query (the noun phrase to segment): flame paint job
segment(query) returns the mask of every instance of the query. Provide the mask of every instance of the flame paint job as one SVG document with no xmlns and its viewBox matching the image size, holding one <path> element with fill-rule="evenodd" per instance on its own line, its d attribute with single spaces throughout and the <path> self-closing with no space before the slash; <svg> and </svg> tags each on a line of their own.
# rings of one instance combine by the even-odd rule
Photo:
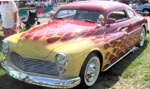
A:
<svg viewBox="0 0 150 89">
<path fill-rule="evenodd" d="M 139 42 L 139 37 L 141 30 L 141 29 L 144 25 L 146 29 L 147 27 L 147 23 L 146 19 L 139 15 L 135 14 L 135 17 L 131 19 L 131 18 L 125 21 L 111 24 L 100 25 L 100 24 L 85 22 L 86 21 L 72 20 L 68 20 L 62 19 L 58 20 L 54 19 L 54 20 L 48 22 L 35 27 L 23 33 L 17 34 L 9 37 L 5 40 L 8 40 L 10 48 L 10 52 L 9 56 L 10 56 L 12 52 L 14 52 L 24 57 L 31 58 L 39 60 L 44 60 L 48 61 L 55 62 L 55 55 L 60 52 L 64 53 L 68 57 L 67 66 L 65 73 L 61 75 L 60 74 L 61 78 L 70 78 L 79 76 L 81 68 L 84 62 L 89 54 L 94 51 L 98 51 L 102 56 L 102 70 L 106 68 L 107 66 L 115 61 L 124 54 L 128 51 Z M 89 4 L 79 3 L 75 3 L 64 6 L 58 10 L 69 8 L 77 8 L 93 10 L 100 10 L 105 13 L 104 14 L 105 18 L 105 22 L 107 22 L 107 20 L 109 12 L 110 12 L 119 8 L 125 8 L 132 9 L 126 5 L 121 4 L 117 3 L 113 4 L 109 2 L 109 4 L 104 4 L 104 2 L 100 3 L 98 3 L 94 1 L 95 2 L 86 2 Z M 9 57 L 7 58 L 10 59 Z"/>
</svg>

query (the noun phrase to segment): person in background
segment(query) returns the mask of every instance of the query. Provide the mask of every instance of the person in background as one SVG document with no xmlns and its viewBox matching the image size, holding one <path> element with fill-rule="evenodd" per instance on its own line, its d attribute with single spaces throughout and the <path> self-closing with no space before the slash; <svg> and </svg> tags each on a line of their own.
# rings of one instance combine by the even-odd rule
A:
<svg viewBox="0 0 150 89">
<path fill-rule="evenodd" d="M 8 37 L 9 36 L 19 32 L 19 22 L 18 9 L 14 1 L 10 0 L 12 1 L 1 1 L 0 10 L 0 12 L 2 20 L 2 28 L 4 36 L 4 38 Z"/>
<path fill-rule="evenodd" d="M 58 4 L 58 0 L 52 0 L 52 6 L 57 6 Z"/>
</svg>

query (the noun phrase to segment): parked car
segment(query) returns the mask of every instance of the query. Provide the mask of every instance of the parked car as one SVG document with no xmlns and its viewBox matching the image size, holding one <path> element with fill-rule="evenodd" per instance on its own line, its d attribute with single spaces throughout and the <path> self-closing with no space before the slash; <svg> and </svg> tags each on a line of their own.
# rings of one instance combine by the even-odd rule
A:
<svg viewBox="0 0 150 89">
<path fill-rule="evenodd" d="M 150 15 L 150 3 L 141 4 L 135 3 L 133 4 L 132 5 L 133 10 L 134 9 L 140 13 L 147 16 L 148 15 Z"/>
<path fill-rule="evenodd" d="M 39 25 L 32 28 L 25 32 L 19 33 L 11 36 L 3 40 L 2 48 L 2 52 L 5 58 L 2 63 L 2 67 L 6 70 L 9 75 L 21 81 L 41 86 L 56 88 L 72 88 L 78 85 L 87 86 L 92 86 L 96 81 L 100 73 L 107 70 L 126 56 L 133 51 L 135 47 L 142 47 L 144 44 L 144 40 L 146 35 L 147 25 L 147 20 L 143 17 L 135 12 L 132 8 L 127 5 L 118 2 L 104 1 L 78 1 L 80 2 L 75 2 L 62 6 L 57 12 L 50 15 L 52 19 L 48 22 Z"/>
<path fill-rule="evenodd" d="M 150 13 L 150 3 L 144 3 L 146 4 L 142 4 L 138 6 L 138 9 L 142 12 L 143 12 L 144 15 L 149 15 Z"/>
</svg>

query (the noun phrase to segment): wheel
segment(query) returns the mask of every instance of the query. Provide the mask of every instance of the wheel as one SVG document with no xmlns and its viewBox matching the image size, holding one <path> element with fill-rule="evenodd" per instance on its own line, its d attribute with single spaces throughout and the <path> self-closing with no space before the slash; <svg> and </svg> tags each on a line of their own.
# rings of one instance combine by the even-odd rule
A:
<svg viewBox="0 0 150 89">
<path fill-rule="evenodd" d="M 145 16 L 146 14 L 146 16 L 150 14 L 150 10 L 148 9 L 144 9 L 143 12 Z"/>
<path fill-rule="evenodd" d="M 140 34 L 140 39 L 138 47 L 139 46 L 140 47 L 144 46 L 145 39 L 145 35 L 146 33 L 144 27 L 143 27 Z"/>
<path fill-rule="evenodd" d="M 99 75 L 101 67 L 100 69 L 100 67 L 101 63 L 100 65 L 100 60 L 98 56 L 95 54 L 93 53 L 89 55 L 85 61 L 82 67 L 80 74 L 81 80 L 81 84 L 79 85 L 86 87 L 88 87 L 94 85 Z"/>
</svg>

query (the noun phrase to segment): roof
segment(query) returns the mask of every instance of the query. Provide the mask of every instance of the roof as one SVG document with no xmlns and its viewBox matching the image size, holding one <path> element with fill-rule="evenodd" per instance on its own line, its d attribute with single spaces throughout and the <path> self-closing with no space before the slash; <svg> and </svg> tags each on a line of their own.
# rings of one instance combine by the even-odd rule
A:
<svg viewBox="0 0 150 89">
<path fill-rule="evenodd" d="M 108 10 L 108 12 L 115 9 L 122 8 L 126 8 L 127 6 L 128 5 L 119 2 L 111 1 L 98 1 L 92 0 L 90 1 L 83 1 L 75 2 L 62 6 L 61 10 L 62 9 L 68 9 L 66 8 L 78 9 L 86 9 L 99 11 L 103 12 L 107 12 Z"/>
</svg>

